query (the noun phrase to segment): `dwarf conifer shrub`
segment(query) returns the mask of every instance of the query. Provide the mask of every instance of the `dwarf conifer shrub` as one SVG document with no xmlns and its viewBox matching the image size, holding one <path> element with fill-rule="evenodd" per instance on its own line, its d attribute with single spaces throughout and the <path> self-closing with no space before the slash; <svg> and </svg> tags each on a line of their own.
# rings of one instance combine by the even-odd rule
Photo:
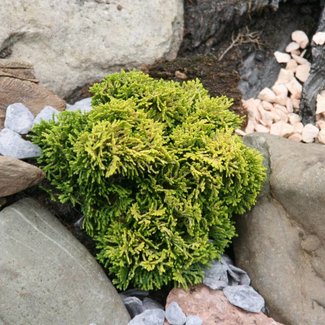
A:
<svg viewBox="0 0 325 325">
<path fill-rule="evenodd" d="M 91 112 L 84 114 L 77 112 L 62 112 L 56 121 L 43 122 L 33 128 L 32 141 L 40 146 L 43 152 L 38 162 L 57 191 L 57 199 L 80 207 L 85 217 L 84 227 L 97 243 L 98 259 L 110 272 L 114 284 L 121 290 L 131 286 L 147 290 L 156 289 L 167 283 L 185 287 L 201 282 L 204 269 L 213 259 L 219 258 L 236 233 L 231 216 L 243 213 L 252 207 L 261 188 L 265 175 L 262 158 L 256 150 L 246 147 L 234 131 L 243 121 L 228 109 L 233 102 L 225 97 L 211 98 L 198 80 L 181 83 L 154 79 L 140 72 L 133 71 L 113 74 L 91 88 L 93 95 Z"/>
</svg>

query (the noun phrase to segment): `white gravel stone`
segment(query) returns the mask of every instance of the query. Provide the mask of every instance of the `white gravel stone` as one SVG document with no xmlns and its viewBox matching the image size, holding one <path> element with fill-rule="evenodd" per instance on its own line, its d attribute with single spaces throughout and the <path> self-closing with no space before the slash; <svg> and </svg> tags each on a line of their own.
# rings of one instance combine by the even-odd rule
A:
<svg viewBox="0 0 325 325">
<path fill-rule="evenodd" d="M 316 114 L 325 113 L 325 96 L 321 95 L 317 95 L 316 112 Z"/>
<path fill-rule="evenodd" d="M 307 46 L 309 42 L 308 36 L 307 36 L 305 32 L 298 30 L 296 31 L 294 31 L 291 35 L 292 40 L 297 43 L 298 43 L 301 49 L 305 49 Z"/>
<path fill-rule="evenodd" d="M 302 82 L 305 82 L 308 78 L 310 74 L 310 65 L 308 64 L 302 64 L 297 67 L 295 73 L 296 78 Z"/>
<path fill-rule="evenodd" d="M 26 106 L 21 103 L 15 103 L 10 105 L 9 105 L 6 110 L 6 115 L 4 123 L 4 127 L 16 132 L 20 134 L 27 134 L 31 129 L 33 125 L 34 116 L 29 110 Z"/>
<path fill-rule="evenodd" d="M 172 302 L 166 309 L 165 315 L 167 320 L 170 324 L 177 325 L 184 325 L 186 321 L 186 316 L 178 304 L 179 303 L 173 302 Z"/>
<path fill-rule="evenodd" d="M 0 154 L 7 156 L 13 157 L 19 159 L 23 159 L 37 157 L 41 155 L 41 150 L 38 146 L 34 144 L 29 141 L 24 140 L 19 134 L 7 128 L 5 128 L 0 131 Z"/>
<path fill-rule="evenodd" d="M 294 42 L 290 42 L 287 46 L 285 50 L 285 51 L 289 53 L 294 51 L 299 50 L 300 47 L 298 43 Z"/>
<path fill-rule="evenodd" d="M 45 106 L 37 115 L 34 120 L 33 125 L 33 126 L 39 123 L 43 120 L 45 121 L 49 121 L 53 119 L 56 120 L 55 116 L 59 114 L 60 112 L 56 109 L 51 106 Z"/>
<path fill-rule="evenodd" d="M 310 124 L 305 125 L 302 131 L 302 141 L 306 143 L 310 143 L 314 141 L 314 139 L 318 136 L 319 132 L 319 129 L 315 126 L 309 123 Z"/>
<path fill-rule="evenodd" d="M 289 62 L 291 58 L 289 54 L 277 51 L 275 52 L 274 53 L 275 58 L 278 63 L 285 63 Z"/>
<path fill-rule="evenodd" d="M 324 45 L 325 43 L 325 32 L 317 32 L 315 35 L 314 34 L 312 39 L 313 41 L 316 45 Z"/>
</svg>

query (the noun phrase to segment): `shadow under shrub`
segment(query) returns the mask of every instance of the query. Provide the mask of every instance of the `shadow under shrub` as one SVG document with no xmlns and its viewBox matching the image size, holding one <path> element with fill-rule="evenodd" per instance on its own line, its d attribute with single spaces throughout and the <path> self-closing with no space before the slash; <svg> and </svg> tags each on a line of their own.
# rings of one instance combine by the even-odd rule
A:
<svg viewBox="0 0 325 325">
<path fill-rule="evenodd" d="M 131 286 L 147 290 L 158 289 L 167 284 L 186 287 L 202 281 L 204 267 L 220 256 L 235 235 L 234 223 L 231 218 L 233 214 L 241 214 L 252 207 L 261 188 L 265 175 L 262 158 L 255 149 L 247 148 L 233 131 L 243 123 L 238 116 L 228 110 L 233 101 L 225 97 L 211 98 L 198 80 L 181 83 L 153 79 L 140 72 L 133 71 L 113 74 L 91 88 L 93 111 L 84 114 L 77 112 L 62 112 L 56 121 L 42 122 L 33 128 L 31 137 L 33 142 L 39 145 L 43 152 L 38 162 L 50 182 L 59 191 L 58 200 L 80 206 L 85 217 L 84 228 L 96 240 L 98 251 L 97 258 L 109 271 L 116 287 L 123 290 Z"/>
</svg>

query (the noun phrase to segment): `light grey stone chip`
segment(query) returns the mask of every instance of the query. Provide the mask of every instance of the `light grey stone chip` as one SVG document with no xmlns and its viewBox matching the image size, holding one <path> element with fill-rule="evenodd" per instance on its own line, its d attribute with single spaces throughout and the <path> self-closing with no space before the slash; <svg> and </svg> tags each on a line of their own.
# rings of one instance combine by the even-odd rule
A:
<svg viewBox="0 0 325 325">
<path fill-rule="evenodd" d="M 186 320 L 186 316 L 179 305 L 175 302 L 171 302 L 166 309 L 166 318 L 171 325 L 181 325 L 185 324 Z"/>
<path fill-rule="evenodd" d="M 26 106 L 21 103 L 16 103 L 9 105 L 6 110 L 6 116 L 5 118 L 4 127 L 16 132 L 20 134 L 27 134 L 31 129 L 33 125 L 34 116 Z"/>
<path fill-rule="evenodd" d="M 165 317 L 165 313 L 163 310 L 159 309 L 148 309 L 150 310 L 146 310 L 142 313 L 134 317 L 128 324 L 129 325 L 163 325 L 164 323 Z"/>
<path fill-rule="evenodd" d="M 34 144 L 29 141 L 25 140 L 17 133 L 7 128 L 5 128 L 0 131 L 0 154 L 4 156 L 8 156 L 20 159 L 32 158 L 37 157 L 41 155 L 41 151 L 40 147 Z"/>
<path fill-rule="evenodd" d="M 234 305 L 247 311 L 256 313 L 261 312 L 265 304 L 264 298 L 259 294 L 251 287 L 246 285 L 238 285 L 236 286 L 227 286 L 223 291 L 229 302 Z"/>
</svg>

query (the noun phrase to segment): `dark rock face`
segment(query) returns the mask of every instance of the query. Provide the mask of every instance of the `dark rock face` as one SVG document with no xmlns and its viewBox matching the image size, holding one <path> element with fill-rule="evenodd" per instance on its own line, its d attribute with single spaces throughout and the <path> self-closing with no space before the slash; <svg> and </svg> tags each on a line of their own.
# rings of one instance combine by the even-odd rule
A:
<svg viewBox="0 0 325 325">
<path fill-rule="evenodd" d="M 309 77 L 305 83 L 303 89 L 302 95 L 302 99 L 300 104 L 300 108 L 303 124 L 311 123 L 315 123 L 316 99 L 318 93 L 323 89 L 325 89 L 325 46 L 316 45 L 312 43 L 312 61 L 311 72 Z M 325 32 L 325 7 L 324 7 L 321 15 L 317 32 Z"/>
<path fill-rule="evenodd" d="M 193 1 L 185 1 L 185 22 L 184 39 L 179 54 L 183 56 L 190 54 L 206 54 L 211 52 L 216 53 L 218 57 L 229 47 L 240 34 L 244 36 L 233 48 L 240 48 L 242 65 L 239 71 L 241 77 L 239 88 L 245 99 L 256 96 L 263 88 L 273 85 L 277 77 L 280 67 L 274 58 L 273 53 L 278 50 L 282 52 L 290 40 L 291 33 L 296 30 L 303 30 L 310 38 L 316 30 L 321 10 L 320 2 L 316 0 L 267 1 L 261 0 L 246 1 L 230 0 L 207 0 Z M 228 60 L 228 53 L 223 57 L 222 61 Z"/>
<path fill-rule="evenodd" d="M 181 54 L 189 52 L 197 51 L 201 53 L 206 53 L 210 51 L 213 45 L 217 43 L 237 27 L 252 13 L 267 8 L 277 9 L 278 5 L 278 0 L 274 0 L 270 1 L 266 0 L 255 0 L 251 1 L 233 0 L 203 0 L 199 1 L 195 0 L 187 0 L 185 3 L 185 20 L 184 39 L 180 51 Z"/>
</svg>

